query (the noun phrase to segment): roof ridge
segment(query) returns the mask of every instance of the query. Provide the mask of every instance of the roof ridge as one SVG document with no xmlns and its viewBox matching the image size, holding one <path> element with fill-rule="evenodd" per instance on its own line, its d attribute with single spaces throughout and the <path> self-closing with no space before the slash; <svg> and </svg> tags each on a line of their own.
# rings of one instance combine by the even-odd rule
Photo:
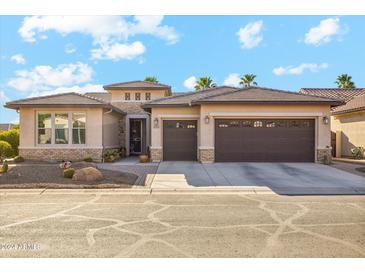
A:
<svg viewBox="0 0 365 274">
<path fill-rule="evenodd" d="M 302 88 L 299 90 L 309 90 L 307 89 L 316 90 L 322 90 L 320 89 L 325 90 L 365 90 L 365 88 Z"/>
<path fill-rule="evenodd" d="M 61 95 L 78 94 L 75 92 L 66 92 L 64 93 L 59 93 L 47 95 L 39 96 L 29 97 L 24 99 L 20 99 L 12 101 L 10 101 L 8 102 L 14 103 L 28 101 L 36 99 L 40 99 L 53 97 Z"/>
<path fill-rule="evenodd" d="M 84 94 L 77 93 L 79 94 L 76 95 L 80 95 L 79 96 L 87 98 L 93 100 L 97 101 L 101 103 L 105 103 L 109 104 L 110 103 L 100 98 L 98 98 Z"/>
<path fill-rule="evenodd" d="M 149 82 L 151 81 L 137 80 L 134 80 L 130 81 L 120 82 L 104 85 L 103 84 L 103 88 L 106 87 L 116 85 L 124 84 L 128 84 L 136 82 L 140 82 L 153 84 L 162 86 L 171 88 L 171 86 L 169 85 L 159 83 Z"/>
</svg>

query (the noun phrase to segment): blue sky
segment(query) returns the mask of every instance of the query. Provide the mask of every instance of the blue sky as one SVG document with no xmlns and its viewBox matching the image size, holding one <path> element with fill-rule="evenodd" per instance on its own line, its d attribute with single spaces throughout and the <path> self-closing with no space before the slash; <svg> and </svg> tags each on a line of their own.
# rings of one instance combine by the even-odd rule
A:
<svg viewBox="0 0 365 274">
<path fill-rule="evenodd" d="M 146 76 L 156 76 L 160 82 L 171 85 L 174 91 L 190 91 L 195 79 L 201 76 L 211 76 L 217 84 L 236 85 L 238 76 L 247 73 L 255 73 L 260 86 L 296 91 L 303 87 L 335 87 L 334 81 L 339 74 L 346 73 L 350 74 L 358 87 L 365 87 L 365 16 L 158 16 L 132 17 L 111 16 L 99 17 L 73 16 L 60 17 L 44 16 L 0 16 L 0 123 L 17 121 L 17 112 L 2 107 L 5 101 L 40 95 L 69 91 L 101 91 L 101 86 L 110 83 L 142 79 Z"/>
</svg>

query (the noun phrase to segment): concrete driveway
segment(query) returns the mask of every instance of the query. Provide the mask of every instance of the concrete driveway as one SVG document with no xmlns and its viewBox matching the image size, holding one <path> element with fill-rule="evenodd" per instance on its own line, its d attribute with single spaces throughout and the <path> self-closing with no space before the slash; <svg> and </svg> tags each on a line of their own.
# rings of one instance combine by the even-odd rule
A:
<svg viewBox="0 0 365 274">
<path fill-rule="evenodd" d="M 309 163 L 225 163 L 203 164 L 196 162 L 162 162 L 159 166 L 155 177 L 152 184 L 152 188 L 182 188 L 205 187 L 247 187 L 268 188 L 279 194 L 290 195 L 322 195 L 365 194 L 365 178 L 333 167 L 319 164 Z"/>
</svg>

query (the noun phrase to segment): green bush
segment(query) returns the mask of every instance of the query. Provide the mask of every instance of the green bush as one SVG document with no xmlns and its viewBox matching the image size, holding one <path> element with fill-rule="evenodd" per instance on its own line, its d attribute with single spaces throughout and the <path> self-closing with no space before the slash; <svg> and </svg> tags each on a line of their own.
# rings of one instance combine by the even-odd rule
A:
<svg viewBox="0 0 365 274">
<path fill-rule="evenodd" d="M 83 160 L 83 161 L 88 162 L 93 162 L 93 159 L 90 157 L 85 157 Z"/>
<path fill-rule="evenodd" d="M 19 129 L 10 129 L 12 130 L 5 131 L 1 131 L 0 134 L 0 141 L 4 141 L 10 144 L 13 152 L 12 155 L 11 155 L 7 157 L 18 155 L 19 139 Z"/>
<path fill-rule="evenodd" d="M 63 174 L 64 177 L 67 178 L 72 178 L 75 172 L 75 169 L 73 168 L 66 168 L 68 169 L 64 169 Z"/>
<path fill-rule="evenodd" d="M 7 142 L 5 141 L 1 141 L 0 139 L 0 159 L 11 157 L 13 154 L 14 153 L 12 148 L 10 144 Z"/>
<path fill-rule="evenodd" d="M 14 162 L 17 163 L 24 162 L 25 159 L 21 156 L 17 156 L 15 157 L 14 158 Z"/>
<path fill-rule="evenodd" d="M 112 162 L 116 160 L 119 160 L 121 158 L 120 155 L 119 150 L 117 149 L 107 149 L 104 154 L 104 160 L 107 162 Z"/>
<path fill-rule="evenodd" d="M 8 170 L 8 165 L 7 161 L 4 161 L 4 162 L 0 170 L 0 173 L 6 173 Z"/>
</svg>

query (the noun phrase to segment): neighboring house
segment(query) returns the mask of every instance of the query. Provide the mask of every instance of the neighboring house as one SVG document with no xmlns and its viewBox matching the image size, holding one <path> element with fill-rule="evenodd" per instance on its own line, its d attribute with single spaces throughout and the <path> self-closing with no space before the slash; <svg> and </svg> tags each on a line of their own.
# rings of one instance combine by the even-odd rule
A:
<svg viewBox="0 0 365 274">
<path fill-rule="evenodd" d="M 331 117 L 332 145 L 334 148 L 334 156 L 338 157 L 351 156 L 351 149 L 355 147 L 365 147 L 365 88 L 344 89 L 334 88 L 321 89 L 313 88 L 304 88 L 299 91 L 302 94 L 317 96 L 340 100 L 342 100 L 347 104 L 332 108 L 331 113 Z"/>
<path fill-rule="evenodd" d="M 153 161 L 170 160 L 198 160 L 205 163 L 216 162 L 235 162 L 239 161 L 254 162 L 320 162 L 331 158 L 330 126 L 329 124 L 330 108 L 341 104 L 341 102 L 331 99 L 305 95 L 292 92 L 257 87 L 241 88 L 235 88 L 223 86 L 206 90 L 158 99 L 145 104 L 144 108 L 151 112 L 151 157 Z"/>
<path fill-rule="evenodd" d="M 142 104 L 151 100 L 171 95 L 171 86 L 142 81 L 134 81 L 103 86 L 106 93 L 88 93 L 84 94 L 74 93 L 66 93 L 25 99 L 5 103 L 5 107 L 19 110 L 20 120 L 20 139 L 19 154 L 28 159 L 68 159 L 73 160 L 91 157 L 96 160 L 102 160 L 103 150 L 108 149 L 117 149 L 124 148 L 127 155 L 146 153 L 150 142 L 149 127 L 150 118 L 149 114 L 141 108 Z"/>
<path fill-rule="evenodd" d="M 5 124 L 0 124 L 0 131 L 7 131 L 12 129 L 12 127 L 13 129 L 15 125 L 10 123 L 3 123 Z"/>
<path fill-rule="evenodd" d="M 171 160 L 197 160 L 204 162 L 250 161 L 255 162 L 320 162 L 331 158 L 331 150 L 329 116 L 331 107 L 337 106 L 342 103 L 337 100 L 260 87 L 236 88 L 223 86 L 196 92 L 172 95 L 170 86 L 142 81 L 134 81 L 103 86 L 106 93 L 68 93 L 24 99 L 5 103 L 6 107 L 19 110 L 20 116 L 20 141 L 19 154 L 29 159 L 80 159 L 89 156 L 96 160 L 101 160 L 105 149 L 114 148 L 126 148 L 127 155 L 134 154 L 147 153 L 149 147 L 152 161 Z"/>
</svg>

